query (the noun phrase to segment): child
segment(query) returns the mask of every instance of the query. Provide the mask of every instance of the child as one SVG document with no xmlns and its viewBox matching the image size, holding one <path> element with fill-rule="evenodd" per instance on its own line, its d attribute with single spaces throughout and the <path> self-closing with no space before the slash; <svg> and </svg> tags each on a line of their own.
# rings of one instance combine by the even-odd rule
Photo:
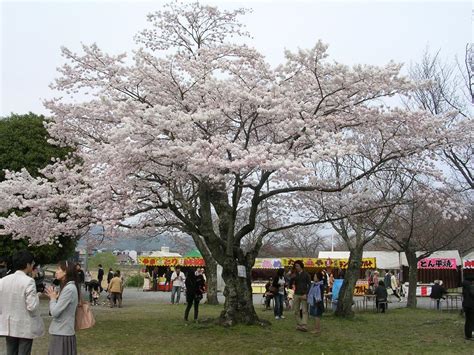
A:
<svg viewBox="0 0 474 355">
<path fill-rule="evenodd" d="M 314 276 L 314 281 L 308 294 L 308 304 L 310 307 L 309 312 L 310 316 L 315 317 L 315 330 L 310 332 L 318 336 L 321 332 L 321 326 L 320 322 L 322 315 L 324 311 L 324 285 L 323 276 L 322 272 L 317 272 Z"/>
<path fill-rule="evenodd" d="M 93 305 L 99 305 L 99 294 L 98 290 L 95 290 L 95 288 L 92 292 Z"/>
</svg>

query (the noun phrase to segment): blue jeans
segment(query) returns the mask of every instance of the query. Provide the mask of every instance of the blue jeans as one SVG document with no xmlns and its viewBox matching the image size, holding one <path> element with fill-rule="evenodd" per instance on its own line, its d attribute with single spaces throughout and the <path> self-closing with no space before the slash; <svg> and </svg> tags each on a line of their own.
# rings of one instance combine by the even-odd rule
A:
<svg viewBox="0 0 474 355">
<path fill-rule="evenodd" d="M 281 316 L 283 315 L 283 311 L 284 295 L 278 292 L 274 296 L 274 303 L 275 301 L 274 310 L 274 315 L 277 316 Z"/>
<path fill-rule="evenodd" d="M 177 293 L 176 299 L 176 303 L 178 303 L 179 305 L 181 290 L 181 286 L 173 286 L 172 289 L 171 299 L 171 303 L 174 304 L 175 302 L 175 294 Z"/>
</svg>

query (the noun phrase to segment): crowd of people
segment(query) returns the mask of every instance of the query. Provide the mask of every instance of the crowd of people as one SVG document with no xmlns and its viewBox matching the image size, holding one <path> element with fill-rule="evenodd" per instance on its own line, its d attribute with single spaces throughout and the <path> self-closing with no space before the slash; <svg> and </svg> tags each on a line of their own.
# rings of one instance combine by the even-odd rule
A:
<svg viewBox="0 0 474 355">
<path fill-rule="evenodd" d="M 0 264 L 0 269 L 3 273 L 0 279 L 0 336 L 6 337 L 7 355 L 31 354 L 33 339 L 44 335 L 44 324 L 39 312 L 39 291 L 34 279 L 36 271 L 34 257 L 29 251 L 20 251 L 11 259 L 15 272 L 3 271 L 5 264 Z M 79 264 L 66 261 L 59 261 L 55 271 L 55 284 L 46 286 L 42 291 L 49 299 L 49 314 L 52 318 L 49 328 L 49 355 L 61 354 L 68 355 L 77 353 L 75 321 L 77 307 L 81 301 L 81 290 L 83 286 L 90 296 L 91 303 L 96 305 L 103 288 L 104 269 L 100 264 L 96 281 L 87 272 L 83 272 Z M 331 292 L 334 282 L 333 274 L 324 270 L 316 272 L 312 278 L 304 269 L 302 260 L 296 260 L 291 271 L 285 274 L 284 269 L 278 269 L 275 275 L 266 285 L 265 302 L 267 307 L 271 308 L 268 300 L 274 300 L 273 312 L 276 320 L 285 319 L 284 308 L 293 309 L 296 322 L 296 331 L 308 332 L 308 317 L 314 317 L 314 329 L 310 332 L 316 335 L 321 334 L 321 320 L 325 310 L 324 300 L 326 292 Z M 172 286 L 171 304 L 179 304 L 182 289 L 186 290 L 186 306 L 183 319 L 188 322 L 190 310 L 194 307 L 194 320 L 197 321 L 199 314 L 199 305 L 206 291 L 206 279 L 203 268 L 188 268 L 186 274 L 177 266 L 170 275 L 170 282 Z M 397 298 L 395 275 L 387 271 L 382 280 L 376 271 L 373 275 L 374 292 L 377 309 L 384 313 L 386 309 L 389 288 Z M 463 308 L 466 317 L 465 326 L 465 338 L 472 340 L 472 331 L 474 320 L 474 285 L 472 280 L 464 280 L 463 285 Z M 107 276 L 107 290 L 110 307 L 122 307 L 123 281 L 120 271 L 110 269 Z M 438 280 L 433 287 L 431 297 L 439 302 L 446 292 Z"/>
</svg>

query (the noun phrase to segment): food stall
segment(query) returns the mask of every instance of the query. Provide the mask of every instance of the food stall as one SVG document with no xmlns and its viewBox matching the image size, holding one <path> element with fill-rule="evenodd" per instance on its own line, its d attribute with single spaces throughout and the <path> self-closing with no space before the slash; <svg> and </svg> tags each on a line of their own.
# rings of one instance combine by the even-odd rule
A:
<svg viewBox="0 0 474 355">
<path fill-rule="evenodd" d="M 158 268 L 158 275 L 160 275 L 158 279 L 158 291 L 171 291 L 171 285 L 166 285 L 166 278 L 161 275 L 165 274 L 168 267 L 174 270 L 174 267 L 179 266 L 183 269 L 181 270 L 186 273 L 186 268 L 193 267 L 205 267 L 205 260 L 201 257 L 186 256 L 182 257 L 170 256 L 172 257 L 148 256 L 138 256 L 138 263 L 144 266 L 147 273 L 151 275 L 152 271 L 155 267 Z"/>
<path fill-rule="evenodd" d="M 347 269 L 349 259 L 314 258 L 292 258 L 284 257 L 282 258 L 257 258 L 252 271 L 252 287 L 253 293 L 260 294 L 265 293 L 265 285 L 271 277 L 274 277 L 276 273 L 276 269 L 283 268 L 287 271 L 291 268 L 296 260 L 301 260 L 305 266 L 305 270 L 312 275 L 318 271 L 325 269 L 332 272 L 335 278 L 339 277 L 344 269 Z M 363 258 L 362 261 L 361 269 L 367 270 L 376 268 L 376 258 Z M 361 280 L 357 285 L 355 289 L 356 294 L 364 294 L 368 288 L 368 282 Z"/>
</svg>

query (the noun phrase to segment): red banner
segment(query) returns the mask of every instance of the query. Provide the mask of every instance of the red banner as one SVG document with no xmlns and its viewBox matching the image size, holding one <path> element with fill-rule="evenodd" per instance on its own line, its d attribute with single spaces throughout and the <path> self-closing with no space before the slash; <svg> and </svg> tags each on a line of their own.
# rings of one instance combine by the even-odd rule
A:
<svg viewBox="0 0 474 355">
<path fill-rule="evenodd" d="M 420 260 L 418 263 L 418 269 L 456 269 L 456 259 L 454 258 L 427 258 Z"/>
<path fill-rule="evenodd" d="M 469 259 L 471 260 L 464 260 L 463 264 L 463 268 L 466 269 L 474 269 L 474 259 Z"/>
<path fill-rule="evenodd" d="M 203 258 L 184 257 L 161 257 L 143 256 L 139 256 L 138 259 L 139 264 L 149 266 L 168 266 L 172 267 L 176 266 L 201 267 L 205 267 L 205 262 Z"/>
</svg>

